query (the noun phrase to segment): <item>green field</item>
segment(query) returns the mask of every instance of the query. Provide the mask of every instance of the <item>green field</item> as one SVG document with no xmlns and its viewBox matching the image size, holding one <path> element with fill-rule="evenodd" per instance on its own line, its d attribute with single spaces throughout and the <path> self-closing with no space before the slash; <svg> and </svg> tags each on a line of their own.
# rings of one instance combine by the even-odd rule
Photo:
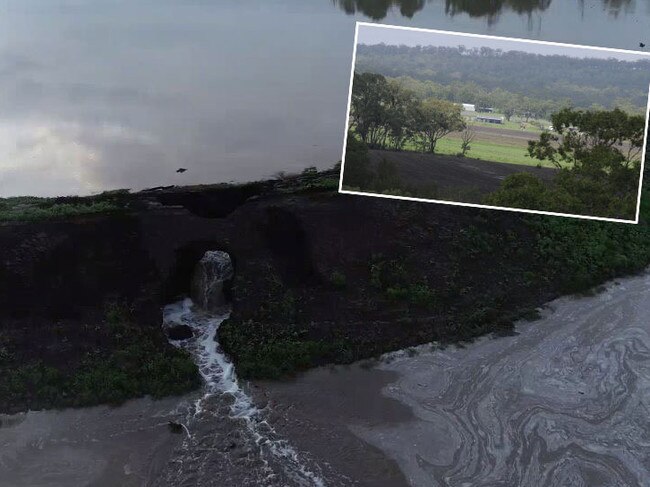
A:
<svg viewBox="0 0 650 487">
<path fill-rule="evenodd" d="M 539 161 L 528 156 L 527 149 L 521 146 L 497 144 L 485 141 L 475 141 L 470 144 L 470 150 L 466 153 L 466 157 L 471 158 L 489 161 L 523 165 L 530 166 L 557 167 L 549 161 Z M 447 136 L 439 140 L 436 147 L 436 154 L 455 155 L 461 152 L 461 139 Z M 408 143 L 404 146 L 404 150 L 415 151 L 419 150 L 413 143 Z"/>
<path fill-rule="evenodd" d="M 556 167 L 551 161 L 540 161 L 529 156 L 526 148 L 520 146 L 499 144 L 485 141 L 473 141 L 470 145 L 470 150 L 466 153 L 466 157 L 490 161 L 524 165 L 529 166 Z M 452 138 L 448 137 L 440 140 L 437 145 L 436 150 L 437 153 L 455 155 L 461 151 L 461 140 L 457 138 Z"/>
<path fill-rule="evenodd" d="M 549 161 L 539 161 L 528 156 L 527 147 L 518 144 L 498 143 L 488 140 L 475 140 L 470 143 L 470 148 L 465 157 L 503 163 L 556 168 L 554 164 Z M 509 129 L 538 135 L 543 131 L 533 124 L 541 124 L 546 127 L 552 123 L 548 120 L 532 119 L 527 123 L 524 130 L 520 129 L 520 121 L 513 116 L 513 120 L 497 125 L 484 122 L 476 122 L 472 120 L 467 120 L 469 127 L 489 127 L 493 129 Z M 435 153 L 447 155 L 456 155 L 461 152 L 461 138 L 455 133 L 444 137 L 438 141 Z M 484 115 L 494 117 L 503 117 L 501 113 L 493 113 L 479 114 L 471 112 L 464 112 L 465 116 L 472 118 L 478 115 Z M 412 141 L 408 141 L 402 149 L 409 151 L 419 151 L 419 149 Z"/>
</svg>

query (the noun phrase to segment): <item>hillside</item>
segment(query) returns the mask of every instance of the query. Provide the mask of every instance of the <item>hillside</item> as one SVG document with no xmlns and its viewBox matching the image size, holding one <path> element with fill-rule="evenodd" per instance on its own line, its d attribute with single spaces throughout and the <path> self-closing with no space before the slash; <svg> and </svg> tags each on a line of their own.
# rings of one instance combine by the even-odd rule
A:
<svg viewBox="0 0 650 487">
<path fill-rule="evenodd" d="M 571 102 L 575 107 L 590 108 L 594 103 L 608 109 L 623 105 L 628 108 L 644 111 L 647 104 L 650 61 L 624 62 L 613 59 L 574 58 L 560 55 L 547 56 L 516 51 L 503 52 L 485 47 L 478 49 L 426 46 L 362 45 L 357 46 L 356 71 L 377 73 L 389 77 L 403 77 L 415 80 L 433 82 L 418 88 L 433 90 L 428 96 L 437 96 L 457 102 L 482 103 L 484 98 L 500 99 L 513 95 L 541 101 Z M 412 83 L 416 89 L 418 83 Z"/>
<path fill-rule="evenodd" d="M 281 377 L 322 363 L 344 363 L 433 340 L 457 341 L 492 332 L 507 333 L 515 317 L 534 315 L 534 308 L 563 293 L 585 290 L 609 278 L 643 269 L 650 261 L 650 240 L 646 223 L 637 226 L 580 221 L 341 195 L 326 187 L 337 179 L 335 172 L 251 186 L 233 187 L 173 188 L 132 195 L 126 199 L 140 206 L 117 213 L 70 216 L 26 223 L 14 222 L 0 226 L 0 411 L 9 411 L 114 402 L 146 394 L 158 397 L 182 392 L 197 386 L 196 367 L 167 343 L 161 326 L 161 306 L 188 294 L 193 267 L 207 249 L 229 251 L 235 265 L 231 319 L 220 328 L 220 341 L 244 378 Z"/>
</svg>

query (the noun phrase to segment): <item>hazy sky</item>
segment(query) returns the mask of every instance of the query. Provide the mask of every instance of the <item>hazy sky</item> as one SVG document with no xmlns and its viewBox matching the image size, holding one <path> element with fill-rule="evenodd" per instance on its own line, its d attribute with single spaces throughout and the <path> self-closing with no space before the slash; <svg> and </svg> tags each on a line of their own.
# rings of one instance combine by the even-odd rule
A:
<svg viewBox="0 0 650 487">
<path fill-rule="evenodd" d="M 419 45 L 426 46 L 457 46 L 462 45 L 468 48 L 479 47 L 488 47 L 507 51 L 514 50 L 547 55 L 565 55 L 573 57 L 613 58 L 628 61 L 635 61 L 643 59 L 650 60 L 650 53 L 636 52 L 632 51 L 622 52 L 603 50 L 587 47 L 572 47 L 517 41 L 476 37 L 464 35 L 399 29 L 383 26 L 359 25 L 358 44 L 384 44 L 415 46 Z"/>
</svg>

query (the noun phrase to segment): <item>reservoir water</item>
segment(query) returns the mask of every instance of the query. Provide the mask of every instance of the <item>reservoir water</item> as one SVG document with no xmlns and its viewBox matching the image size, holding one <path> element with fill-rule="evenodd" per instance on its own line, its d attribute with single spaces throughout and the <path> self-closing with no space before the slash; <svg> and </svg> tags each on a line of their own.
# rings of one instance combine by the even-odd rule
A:
<svg viewBox="0 0 650 487">
<path fill-rule="evenodd" d="M 279 171 L 299 171 L 308 166 L 328 167 L 340 160 L 354 31 L 356 20 L 632 49 L 650 40 L 650 0 L 363 0 L 222 0 L 107 1 L 103 0 L 0 0 L 0 196 L 89 194 L 108 189 L 251 180 L 270 176 Z M 181 166 L 189 170 L 179 175 L 174 171 Z"/>
</svg>

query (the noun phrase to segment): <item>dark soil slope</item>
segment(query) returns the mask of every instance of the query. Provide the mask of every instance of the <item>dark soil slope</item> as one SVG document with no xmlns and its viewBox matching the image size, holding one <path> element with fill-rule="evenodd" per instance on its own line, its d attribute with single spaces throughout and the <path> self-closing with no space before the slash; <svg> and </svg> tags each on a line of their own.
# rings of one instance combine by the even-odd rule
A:
<svg viewBox="0 0 650 487">
<path fill-rule="evenodd" d="M 67 220 L 0 225 L 0 411 L 118 401 L 143 394 L 162 395 L 179 393 L 199 385 L 194 366 L 167 343 L 161 328 L 161 306 L 188 293 L 193 267 L 207 249 L 229 251 L 236 267 L 231 292 L 233 317 L 220 328 L 220 340 L 244 378 L 281 376 L 327 362 L 346 362 L 433 340 L 458 341 L 493 331 L 508 332 L 512 319 L 564 292 L 586 289 L 610 277 L 641 269 L 650 261 L 650 243 L 647 227 L 524 216 L 515 214 L 342 195 L 324 188 L 336 182 L 334 174 L 325 174 L 324 180 L 277 182 L 245 196 L 230 188 L 222 200 L 216 187 L 205 198 L 200 189 L 167 189 L 134 195 L 140 209 L 113 215 L 84 216 Z"/>
<path fill-rule="evenodd" d="M 515 174 L 525 172 L 533 174 L 546 181 L 551 181 L 557 172 L 555 169 L 494 162 L 462 157 L 401 151 L 370 150 L 370 163 L 375 165 L 383 159 L 395 164 L 398 174 L 403 182 L 408 186 L 423 187 L 430 186 L 433 182 L 440 190 L 474 190 L 481 195 L 485 195 L 497 189 L 506 177 Z"/>
</svg>

